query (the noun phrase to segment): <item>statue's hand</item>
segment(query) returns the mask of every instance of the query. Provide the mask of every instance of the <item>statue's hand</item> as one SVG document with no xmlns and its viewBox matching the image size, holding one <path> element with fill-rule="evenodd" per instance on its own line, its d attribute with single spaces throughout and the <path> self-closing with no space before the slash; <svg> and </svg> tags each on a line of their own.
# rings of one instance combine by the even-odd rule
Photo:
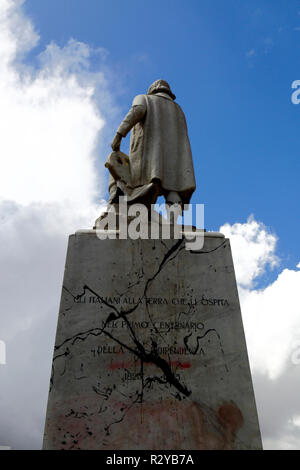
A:
<svg viewBox="0 0 300 470">
<path fill-rule="evenodd" d="M 118 133 L 117 133 L 113 140 L 111 144 L 111 147 L 113 151 L 119 151 L 120 149 L 120 144 L 122 139 L 122 135 Z"/>
</svg>

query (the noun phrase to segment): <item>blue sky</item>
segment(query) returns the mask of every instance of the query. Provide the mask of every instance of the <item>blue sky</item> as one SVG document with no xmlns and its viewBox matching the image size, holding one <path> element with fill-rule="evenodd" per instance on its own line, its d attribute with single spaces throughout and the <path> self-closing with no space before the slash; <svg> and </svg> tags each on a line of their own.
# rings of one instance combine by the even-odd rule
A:
<svg viewBox="0 0 300 470">
<path fill-rule="evenodd" d="M 164 78 L 169 82 L 186 115 L 192 148 L 197 184 L 192 203 L 205 203 L 205 225 L 208 230 L 221 230 L 231 241 L 248 350 L 264 446 L 273 449 L 299 449 L 300 435 L 300 314 L 298 296 L 300 281 L 300 258 L 298 245 L 299 217 L 298 213 L 300 105 L 291 104 L 292 83 L 300 78 L 300 0 L 151 0 L 84 0 L 0 0 L 0 154 L 6 156 L 1 160 L 0 183 L 0 267 L 1 302 L 0 309 L 0 340 L 6 343 L 8 364 L 0 366 L 1 395 L 0 406 L 0 444 L 22 449 L 41 448 L 53 350 L 68 235 L 78 229 L 91 227 L 107 197 L 108 174 L 103 165 L 114 133 L 136 94 L 144 93 L 155 79 Z M 128 150 L 128 136 L 121 149 Z"/>
<path fill-rule="evenodd" d="M 279 0 L 258 1 L 214 0 L 161 1 L 113 0 L 108 1 L 92 0 L 27 0 L 25 10 L 33 20 L 37 30 L 42 32 L 38 48 L 31 53 L 35 55 L 51 41 L 63 46 L 71 36 L 96 48 L 105 48 L 109 53 L 106 62 L 119 81 L 118 102 L 125 114 L 134 95 L 145 91 L 150 83 L 160 76 L 169 81 L 187 117 L 197 179 L 197 188 L 192 201 L 205 203 L 206 229 L 215 230 L 223 223 L 246 220 L 250 213 L 263 222 L 279 236 L 278 251 L 286 267 L 295 266 L 299 260 L 297 233 L 300 227 L 299 212 L 299 154 L 300 108 L 291 103 L 291 83 L 300 76 L 300 1 L 283 2 Z"/>
</svg>

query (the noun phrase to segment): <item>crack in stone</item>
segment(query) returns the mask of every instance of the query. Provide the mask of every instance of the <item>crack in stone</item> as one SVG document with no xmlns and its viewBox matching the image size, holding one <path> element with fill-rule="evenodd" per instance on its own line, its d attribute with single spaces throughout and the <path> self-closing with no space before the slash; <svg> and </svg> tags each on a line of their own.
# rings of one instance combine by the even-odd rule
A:
<svg viewBox="0 0 300 470">
<path fill-rule="evenodd" d="M 208 251 L 202 251 L 188 250 L 190 254 L 200 254 L 198 255 L 204 254 L 208 254 L 216 251 L 222 247 L 223 245 L 225 249 L 225 247 L 228 240 L 226 238 L 220 245 L 213 249 Z"/>
<path fill-rule="evenodd" d="M 209 334 L 211 333 L 215 333 L 219 341 L 219 343 L 220 349 L 224 359 L 225 368 L 228 373 L 229 371 L 226 361 L 225 363 L 225 354 L 222 343 L 220 334 L 219 334 L 217 330 L 213 328 L 209 328 L 203 335 L 198 335 L 196 338 L 196 347 L 193 349 L 189 346 L 188 341 L 192 334 L 192 332 L 185 336 L 184 339 L 184 343 L 186 347 L 190 354 L 195 355 L 196 355 L 198 351 L 200 346 L 200 342 Z"/>
<path fill-rule="evenodd" d="M 84 285 L 82 294 L 75 296 L 64 286 L 63 287 L 73 298 L 76 301 L 80 300 L 88 291 L 97 297 L 105 305 L 112 310 L 109 314 L 102 328 L 94 328 L 87 331 L 78 333 L 70 338 L 68 338 L 60 345 L 54 347 L 56 351 L 70 341 L 73 346 L 76 341 L 85 341 L 90 335 L 95 337 L 104 334 L 140 360 L 141 368 L 140 374 L 141 378 L 141 390 L 121 418 L 112 422 L 104 428 L 108 435 L 112 426 L 123 421 L 126 415 L 132 406 L 139 401 L 142 406 L 144 390 L 152 387 L 154 383 L 173 386 L 177 389 L 178 393 L 174 395 L 176 399 L 181 400 L 181 394 L 188 398 L 192 393 L 186 386 L 177 379 L 176 375 L 177 367 L 174 372 L 171 367 L 171 362 L 169 356 L 169 363 L 158 354 L 156 342 L 152 340 L 152 346 L 150 352 L 146 350 L 137 337 L 127 318 L 127 317 L 138 308 L 138 304 L 126 310 L 120 309 L 120 311 L 113 305 L 87 285 Z M 183 239 L 180 239 L 166 252 L 155 273 L 146 282 L 142 298 L 146 298 L 148 293 L 148 289 L 166 265 L 177 257 L 180 252 L 184 249 Z M 119 318 L 123 319 L 136 348 L 133 348 L 121 341 L 105 329 L 110 322 Z M 151 363 L 157 366 L 163 372 L 163 378 L 157 376 L 144 378 L 144 363 Z M 187 349 L 191 354 L 195 354 L 199 348 L 199 343 L 203 337 L 214 330 L 210 329 L 202 336 L 197 336 L 197 346 L 193 350 L 188 343 L 188 339 L 192 333 L 183 339 Z M 151 316 L 147 302 L 146 303 L 146 310 L 151 323 L 155 331 L 164 339 L 156 327 Z M 129 291 L 140 282 L 144 275 L 144 271 L 137 282 L 130 284 L 125 293 Z M 190 252 L 196 254 L 203 254 L 215 251 L 224 245 L 225 241 L 217 248 L 208 252 Z M 56 355 L 54 360 L 69 354 L 69 349 L 64 353 Z M 103 402 L 110 397 L 101 395 L 103 399 L 99 412 L 103 412 Z M 96 394 L 100 394 L 96 387 L 92 387 Z M 53 382 L 54 370 L 53 369 L 52 380 L 52 386 Z M 188 310 L 191 311 L 191 305 Z M 219 334 L 215 331 L 219 338 Z"/>
<path fill-rule="evenodd" d="M 143 345 L 139 341 L 127 318 L 127 316 L 138 308 L 139 304 L 125 311 L 120 311 L 113 305 L 108 302 L 100 295 L 88 286 L 84 285 L 82 294 L 75 296 L 66 289 L 72 296 L 75 300 L 79 300 L 85 295 L 87 290 L 94 294 L 98 298 L 108 307 L 113 309 L 114 313 L 110 313 L 102 328 L 94 328 L 86 332 L 78 333 L 72 337 L 65 340 L 61 345 L 55 346 L 55 350 L 59 349 L 68 342 L 74 343 L 79 340 L 84 341 L 91 335 L 98 336 L 104 334 L 128 351 L 136 356 L 142 363 L 152 363 L 162 370 L 168 382 L 175 387 L 178 391 L 188 397 L 192 393 L 187 387 L 178 380 L 173 372 L 171 367 L 167 361 L 159 356 L 157 349 L 157 345 L 152 339 L 152 347 L 150 352 L 147 352 Z M 107 325 L 110 321 L 119 319 L 120 317 L 125 322 L 131 337 L 137 349 L 134 349 L 119 340 L 105 329 Z M 184 239 L 180 239 L 170 248 L 161 261 L 157 270 L 153 276 L 147 280 L 142 298 L 146 298 L 148 289 L 150 285 L 159 274 L 165 265 L 170 261 L 170 257 L 175 253 L 182 243 Z M 154 324 L 146 303 L 146 309 L 151 322 L 156 332 L 160 334 Z"/>
</svg>

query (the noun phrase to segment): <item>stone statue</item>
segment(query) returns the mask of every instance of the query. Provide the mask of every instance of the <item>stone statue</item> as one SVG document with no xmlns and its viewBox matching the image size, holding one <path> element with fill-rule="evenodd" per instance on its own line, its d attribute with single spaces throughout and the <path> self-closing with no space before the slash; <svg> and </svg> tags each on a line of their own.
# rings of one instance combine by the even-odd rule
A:
<svg viewBox="0 0 300 470">
<path fill-rule="evenodd" d="M 128 203 L 142 203 L 146 205 L 155 204 L 157 197 L 163 195 L 167 204 L 188 204 L 196 186 L 190 145 L 185 117 L 181 107 L 174 101 L 176 98 L 167 82 L 161 79 L 154 82 L 148 90 L 147 94 L 135 96 L 131 108 L 118 129 L 111 145 L 113 152 L 108 158 L 106 165 L 110 171 L 109 189 L 110 193 L 109 204 L 117 204 L 120 195 L 126 195 Z M 130 150 L 129 158 L 119 150 L 122 138 L 126 136 L 131 129 Z"/>
</svg>

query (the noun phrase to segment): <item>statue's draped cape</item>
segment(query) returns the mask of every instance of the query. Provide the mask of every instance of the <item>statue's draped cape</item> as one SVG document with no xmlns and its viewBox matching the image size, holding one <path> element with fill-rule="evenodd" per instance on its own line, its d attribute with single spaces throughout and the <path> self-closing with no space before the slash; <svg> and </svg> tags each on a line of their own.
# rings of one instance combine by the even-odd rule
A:
<svg viewBox="0 0 300 470">
<path fill-rule="evenodd" d="M 134 125 L 131 131 L 130 146 L 130 163 L 131 185 L 134 189 L 131 193 L 129 200 L 133 201 L 152 189 L 153 182 L 159 180 L 162 190 L 161 195 L 171 191 L 176 191 L 180 194 L 183 204 L 188 204 L 196 187 L 191 150 L 185 117 L 181 107 L 170 98 L 165 95 L 158 94 L 156 95 L 139 95 L 134 98 L 132 106 L 142 106 L 145 111 L 142 119 Z"/>
</svg>

